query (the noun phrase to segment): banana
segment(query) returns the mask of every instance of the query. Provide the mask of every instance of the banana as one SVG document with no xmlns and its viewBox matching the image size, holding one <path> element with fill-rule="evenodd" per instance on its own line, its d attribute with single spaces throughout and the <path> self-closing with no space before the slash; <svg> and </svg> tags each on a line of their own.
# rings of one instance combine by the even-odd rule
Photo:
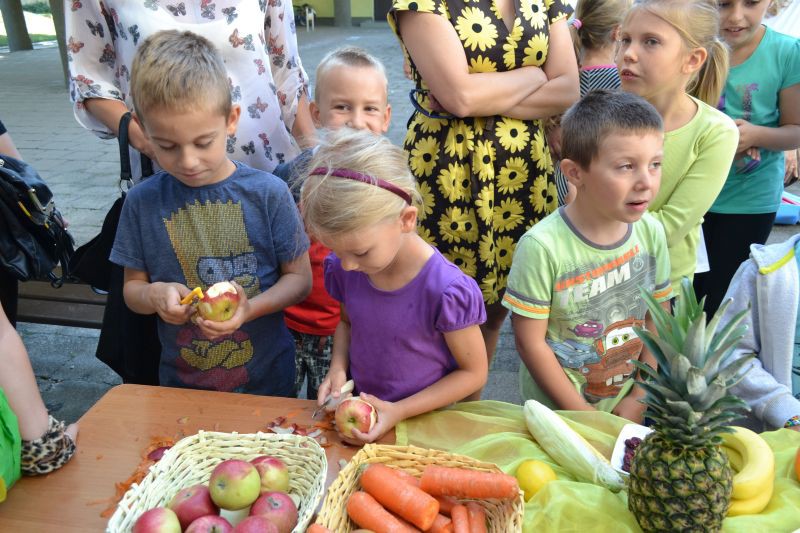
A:
<svg viewBox="0 0 800 533">
<path fill-rule="evenodd" d="M 742 427 L 732 426 L 733 433 L 722 433 L 723 444 L 739 453 L 742 459 L 742 466 L 734 476 L 732 496 L 734 500 L 752 500 L 758 496 L 759 501 L 763 499 L 766 492 L 771 496 L 775 470 L 774 455 L 771 449 L 761 437 L 752 431 Z"/>
<path fill-rule="evenodd" d="M 727 516 L 735 516 L 757 514 L 764 510 L 770 501 L 773 491 L 773 485 L 771 482 L 764 491 L 749 499 L 738 499 L 732 498 L 730 504 Z"/>
<path fill-rule="evenodd" d="M 744 461 L 742 455 L 735 449 L 730 447 L 723 444 L 721 447 L 723 451 L 727 454 L 731 468 L 733 469 L 734 473 L 738 473 L 744 465 Z"/>
</svg>

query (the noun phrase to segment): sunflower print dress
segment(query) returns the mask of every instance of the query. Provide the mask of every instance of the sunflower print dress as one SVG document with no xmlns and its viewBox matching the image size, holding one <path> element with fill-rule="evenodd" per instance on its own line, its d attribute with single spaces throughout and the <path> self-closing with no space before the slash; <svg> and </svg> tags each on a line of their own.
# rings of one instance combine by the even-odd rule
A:
<svg viewBox="0 0 800 533">
<path fill-rule="evenodd" d="M 420 235 L 479 284 L 486 304 L 496 303 L 502 297 L 516 244 L 523 233 L 557 207 L 557 196 L 552 163 L 541 120 L 520 120 L 502 116 L 457 118 L 440 118 L 430 110 L 426 86 L 404 46 L 418 91 L 414 95 L 416 110 L 409 120 L 404 146 L 409 155 L 410 167 L 417 180 L 424 201 L 420 211 Z M 504 71 L 531 65 L 542 66 L 547 58 L 550 25 L 572 13 L 572 8 L 561 0 L 514 0 L 516 15 L 512 31 L 508 30 L 495 3 L 490 0 L 395 0 L 387 20 L 398 36 L 396 12 L 408 10 L 433 13 L 446 18 L 454 27 L 462 43 L 471 73 Z"/>
</svg>

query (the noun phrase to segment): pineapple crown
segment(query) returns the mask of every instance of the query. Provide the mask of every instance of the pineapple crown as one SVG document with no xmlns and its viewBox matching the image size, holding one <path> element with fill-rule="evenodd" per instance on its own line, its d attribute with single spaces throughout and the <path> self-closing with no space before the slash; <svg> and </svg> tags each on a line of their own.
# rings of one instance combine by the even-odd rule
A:
<svg viewBox="0 0 800 533">
<path fill-rule="evenodd" d="M 739 323 L 749 310 L 741 311 L 717 332 L 721 319 L 731 300 L 726 301 L 707 325 L 703 309 L 705 298 L 698 303 L 691 281 L 684 277 L 681 281 L 680 294 L 671 313 L 663 308 L 651 295 L 642 288 L 642 294 L 658 335 L 637 327 L 636 332 L 658 363 L 657 370 L 638 361 L 631 361 L 644 375 L 645 381 L 636 383 L 647 392 L 643 402 L 647 407 L 646 416 L 652 419 L 655 431 L 671 442 L 692 448 L 721 443 L 721 433 L 729 432 L 728 423 L 739 416 L 738 410 L 749 411 L 748 405 L 743 400 L 728 392 L 728 388 L 739 382 L 746 372 L 739 371 L 752 360 L 753 353 L 727 363 L 738 341 L 742 338 L 747 328 Z"/>
</svg>

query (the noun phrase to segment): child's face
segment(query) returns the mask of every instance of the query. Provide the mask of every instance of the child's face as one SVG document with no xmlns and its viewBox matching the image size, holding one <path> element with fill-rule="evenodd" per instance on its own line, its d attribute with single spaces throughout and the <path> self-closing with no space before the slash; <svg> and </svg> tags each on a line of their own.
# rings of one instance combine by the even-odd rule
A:
<svg viewBox="0 0 800 533">
<path fill-rule="evenodd" d="M 718 4 L 720 16 L 721 37 L 734 50 L 751 42 L 755 37 L 769 4 L 769 0 L 720 0 Z"/>
<path fill-rule="evenodd" d="M 400 217 L 388 219 L 358 231 L 335 236 L 318 236 L 321 243 L 333 251 L 340 260 L 343 269 L 347 271 L 357 271 L 372 276 L 384 273 L 394 264 L 405 240 L 406 236 L 416 231 L 416 207 L 405 207 Z"/>
<path fill-rule="evenodd" d="M 657 16 L 640 8 L 631 14 L 620 28 L 618 46 L 615 58 L 620 75 L 622 89 L 643 97 L 651 102 L 660 95 L 672 95 L 677 91 L 683 91 L 691 74 L 703 64 L 705 53 L 699 59 L 696 52 L 703 49 L 688 50 L 678 32 L 673 26 Z"/>
<path fill-rule="evenodd" d="M 587 169 L 570 160 L 565 160 L 567 165 L 561 164 L 565 174 L 578 189 L 577 197 L 585 208 L 593 210 L 598 220 L 632 223 L 641 217 L 655 197 L 659 189 L 661 174 L 661 162 L 663 155 L 663 134 L 659 132 L 645 133 L 610 133 L 600 144 L 598 153 L 592 160 Z"/>
<path fill-rule="evenodd" d="M 149 110 L 143 125 L 144 131 L 152 145 L 159 165 L 165 170 L 187 186 L 196 187 L 216 183 L 225 179 L 233 173 L 235 166 L 228 158 L 226 152 L 227 136 L 235 133 L 240 113 L 240 106 L 233 106 L 230 115 L 226 117 L 215 110 L 199 107 L 194 109 L 178 112 L 161 108 Z"/>
<path fill-rule="evenodd" d="M 317 80 L 318 93 L 314 102 L 310 104 L 311 114 L 316 126 L 331 129 L 335 129 L 345 126 L 361 130 L 368 130 L 379 135 L 386 133 L 390 124 L 391 108 L 387 101 L 387 89 L 385 79 L 373 67 L 356 67 L 340 65 L 329 69 L 325 72 L 323 80 Z"/>
</svg>

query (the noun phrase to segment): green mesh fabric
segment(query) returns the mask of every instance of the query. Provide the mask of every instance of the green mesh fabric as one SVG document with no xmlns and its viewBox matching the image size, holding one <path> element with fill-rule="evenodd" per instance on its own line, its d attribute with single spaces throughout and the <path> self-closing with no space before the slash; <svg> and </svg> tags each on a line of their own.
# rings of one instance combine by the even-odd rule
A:
<svg viewBox="0 0 800 533">
<path fill-rule="evenodd" d="M 446 450 L 497 464 L 503 471 L 512 474 L 524 459 L 537 459 L 551 464 L 559 479 L 548 484 L 527 503 L 523 531 L 527 533 L 537 532 L 620 533 L 641 531 L 632 514 L 627 510 L 627 492 L 615 494 L 599 486 L 578 482 L 565 470 L 553 461 L 533 440 L 526 427 L 521 406 L 491 401 L 461 403 L 449 409 L 430 413 L 410 419 L 397 426 L 396 437 L 398 445 L 412 445 Z M 792 531 L 800 527 L 800 485 L 794 473 L 794 460 L 800 445 L 800 432 L 783 429 L 761 434 L 775 453 L 776 469 L 775 491 L 769 505 L 761 514 L 727 518 L 723 524 L 723 532 Z M 566 422 L 603 454 L 610 457 L 618 433 L 627 421 L 608 413 L 559 411 Z"/>
<path fill-rule="evenodd" d="M 20 468 L 21 450 L 21 437 L 19 431 L 17 418 L 9 405 L 5 395 L 0 388 L 0 478 L 6 490 L 10 489 L 19 478 L 21 474 Z"/>
</svg>

